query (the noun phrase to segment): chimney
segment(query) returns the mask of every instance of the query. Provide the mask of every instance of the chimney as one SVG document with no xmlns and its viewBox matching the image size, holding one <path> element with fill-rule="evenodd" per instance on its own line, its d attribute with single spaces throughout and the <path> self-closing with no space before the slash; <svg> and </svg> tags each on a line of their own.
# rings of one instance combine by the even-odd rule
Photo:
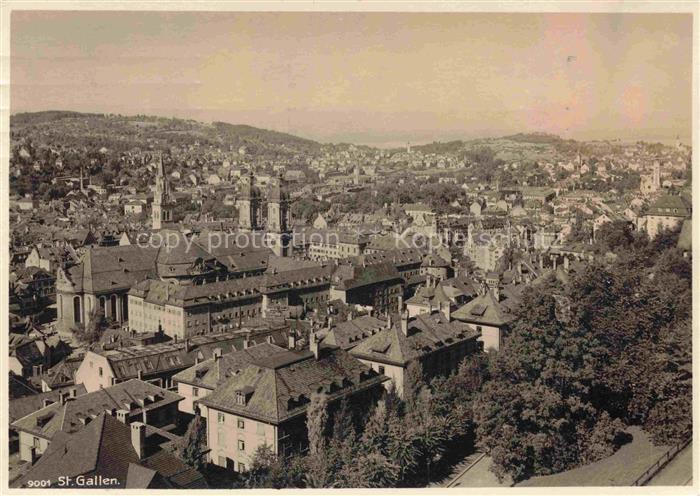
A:
<svg viewBox="0 0 700 496">
<path fill-rule="evenodd" d="M 447 302 L 441 302 L 440 305 L 440 310 L 445 316 L 448 322 L 452 321 L 451 320 L 451 306 L 449 301 Z"/>
<path fill-rule="evenodd" d="M 407 311 L 403 311 L 402 313 L 401 311 L 401 330 L 404 335 L 404 336 L 408 336 L 408 319 L 409 319 Z"/>
<path fill-rule="evenodd" d="M 295 331 L 291 330 L 290 331 L 288 338 L 288 348 L 293 351 L 296 347 L 296 335 Z"/>
<path fill-rule="evenodd" d="M 129 410 L 124 409 L 120 409 L 116 411 L 116 416 L 117 420 L 121 422 L 121 423 L 128 424 L 128 420 Z"/>
<path fill-rule="evenodd" d="M 319 360 L 320 348 L 320 344 L 317 339 L 317 337 L 314 331 L 311 331 L 309 335 L 309 347 L 312 352 L 314 355 L 315 359 Z"/>
<path fill-rule="evenodd" d="M 143 372 L 140 368 L 137 372 L 137 376 L 138 380 L 142 380 L 143 376 Z"/>
<path fill-rule="evenodd" d="M 213 357 L 216 362 L 222 355 L 222 349 L 217 347 L 213 351 Z M 244 348 L 246 347 L 245 342 L 244 340 Z"/>
<path fill-rule="evenodd" d="M 137 454 L 139 459 L 143 459 L 145 452 L 145 429 L 146 425 L 141 422 L 135 422 L 131 424 L 131 439 L 132 445 Z"/>
<path fill-rule="evenodd" d="M 250 347 L 250 341 L 248 336 L 246 336 L 243 341 L 243 349 L 246 349 Z"/>
<path fill-rule="evenodd" d="M 77 396 L 77 388 L 74 387 L 70 389 L 69 393 L 71 398 L 76 398 Z"/>
<path fill-rule="evenodd" d="M 498 283 L 493 284 L 489 285 L 489 289 L 493 295 L 496 301 L 500 301 L 500 291 Z"/>
<path fill-rule="evenodd" d="M 347 321 L 349 322 L 352 321 L 353 317 L 353 313 L 351 309 L 348 313 L 347 317 Z"/>
<path fill-rule="evenodd" d="M 189 339 L 185 339 L 185 346 L 184 348 L 186 353 L 189 353 L 190 349 L 190 343 Z"/>
<path fill-rule="evenodd" d="M 68 393 L 64 392 L 60 392 L 59 395 L 59 403 L 62 405 L 64 405 L 68 396 Z"/>
<path fill-rule="evenodd" d="M 392 327 L 392 321 L 391 314 L 388 314 L 387 317 L 387 322 L 386 327 L 387 329 L 391 329 Z"/>
<path fill-rule="evenodd" d="M 403 296 L 401 295 L 399 295 L 397 301 L 397 309 L 398 313 L 401 313 L 403 310 Z"/>
</svg>

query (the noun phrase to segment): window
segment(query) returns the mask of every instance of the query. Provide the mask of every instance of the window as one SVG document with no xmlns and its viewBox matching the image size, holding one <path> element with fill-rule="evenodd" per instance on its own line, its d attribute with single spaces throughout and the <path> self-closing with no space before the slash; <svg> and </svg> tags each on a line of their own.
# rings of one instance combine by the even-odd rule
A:
<svg viewBox="0 0 700 496">
<path fill-rule="evenodd" d="M 199 394 L 199 389 L 197 387 L 193 387 L 193 395 L 194 397 L 198 397 L 199 396 L 198 392 Z"/>
<path fill-rule="evenodd" d="M 241 451 L 245 451 L 245 441 L 243 440 L 238 440 L 238 450 Z"/>
<path fill-rule="evenodd" d="M 378 371 L 380 374 L 384 374 L 385 370 L 385 367 L 381 365 L 378 367 Z"/>
<path fill-rule="evenodd" d="M 243 429 L 245 428 L 245 424 L 244 420 L 240 419 L 238 419 L 237 424 L 238 429 Z"/>
<path fill-rule="evenodd" d="M 99 367 L 98 370 L 98 374 L 101 378 L 103 375 L 103 371 L 102 367 Z"/>
<path fill-rule="evenodd" d="M 224 413 L 220 413 L 219 411 L 218 416 L 218 422 L 219 424 L 223 424 L 224 423 L 225 415 Z"/>
<path fill-rule="evenodd" d="M 239 472 L 244 472 L 246 471 L 246 467 L 245 464 L 239 462 Z"/>
<path fill-rule="evenodd" d="M 224 467 L 226 466 L 226 457 L 222 456 L 218 456 L 218 465 Z"/>
</svg>

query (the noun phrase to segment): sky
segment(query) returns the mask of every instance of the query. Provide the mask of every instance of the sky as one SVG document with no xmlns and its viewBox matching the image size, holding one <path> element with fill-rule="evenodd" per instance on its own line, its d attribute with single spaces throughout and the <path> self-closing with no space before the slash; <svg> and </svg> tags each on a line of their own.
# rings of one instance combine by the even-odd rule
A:
<svg viewBox="0 0 700 496">
<path fill-rule="evenodd" d="M 542 14 L 306 13 L 13 11 L 11 19 L 11 113 L 50 110 L 156 115 L 243 124 L 281 131 L 325 142 L 352 142 L 381 146 L 505 135 L 520 132 L 547 132 L 574 139 L 691 139 L 692 17 L 688 14 Z"/>
</svg>

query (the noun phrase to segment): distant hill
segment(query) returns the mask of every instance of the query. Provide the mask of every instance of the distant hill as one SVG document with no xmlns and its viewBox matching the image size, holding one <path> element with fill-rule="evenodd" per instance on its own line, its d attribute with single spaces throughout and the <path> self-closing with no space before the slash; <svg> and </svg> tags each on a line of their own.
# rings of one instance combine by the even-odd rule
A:
<svg viewBox="0 0 700 496">
<path fill-rule="evenodd" d="M 11 126 L 20 126 L 40 124 L 42 123 L 58 121 L 64 119 L 92 117 L 102 117 L 104 114 L 84 113 L 69 111 L 52 110 L 50 111 L 46 111 L 14 114 L 10 116 L 10 122 Z"/>
<path fill-rule="evenodd" d="M 563 141 L 563 139 L 557 135 L 545 133 L 519 133 L 517 134 L 503 137 L 500 139 L 513 141 L 518 142 L 532 143 L 539 144 L 555 144 L 559 143 Z"/>
<path fill-rule="evenodd" d="M 262 129 L 246 125 L 237 125 L 221 122 L 214 122 L 213 125 L 216 131 L 216 135 L 223 138 L 224 140 L 228 139 L 232 141 L 262 143 L 302 148 L 308 148 L 313 149 L 320 148 L 320 144 L 312 140 L 307 139 L 280 132 Z"/>
<path fill-rule="evenodd" d="M 209 124 L 191 120 L 141 115 L 129 116 L 110 114 L 82 113 L 70 111 L 44 111 L 32 113 L 18 113 L 10 117 L 10 126 L 14 138 L 27 137 L 47 144 L 69 146 L 102 146 L 114 150 L 125 150 L 136 147 L 162 149 L 178 146 L 201 145 L 237 151 L 243 145 L 249 153 L 260 156 L 270 155 L 277 156 L 320 151 L 322 145 L 314 141 L 284 133 L 242 125 L 237 125 L 220 122 Z"/>
</svg>

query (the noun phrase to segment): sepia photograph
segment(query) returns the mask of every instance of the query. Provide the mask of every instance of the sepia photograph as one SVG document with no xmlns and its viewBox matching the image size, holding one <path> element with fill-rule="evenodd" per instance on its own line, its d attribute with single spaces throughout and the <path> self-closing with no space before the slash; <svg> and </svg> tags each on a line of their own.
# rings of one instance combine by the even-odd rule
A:
<svg viewBox="0 0 700 496">
<path fill-rule="evenodd" d="M 559 5 L 489 5 L 376 3 L 216 4 L 177 3 L 99 5 L 3 2 L 3 229 L 8 243 L 2 274 L 6 277 L 3 406 L 8 438 L 2 444 L 3 492 L 148 490 L 423 488 L 443 492 L 575 488 L 594 495 L 608 487 L 654 486 L 650 493 L 698 494 L 693 447 L 692 148 L 697 132 L 696 2 Z"/>
</svg>

